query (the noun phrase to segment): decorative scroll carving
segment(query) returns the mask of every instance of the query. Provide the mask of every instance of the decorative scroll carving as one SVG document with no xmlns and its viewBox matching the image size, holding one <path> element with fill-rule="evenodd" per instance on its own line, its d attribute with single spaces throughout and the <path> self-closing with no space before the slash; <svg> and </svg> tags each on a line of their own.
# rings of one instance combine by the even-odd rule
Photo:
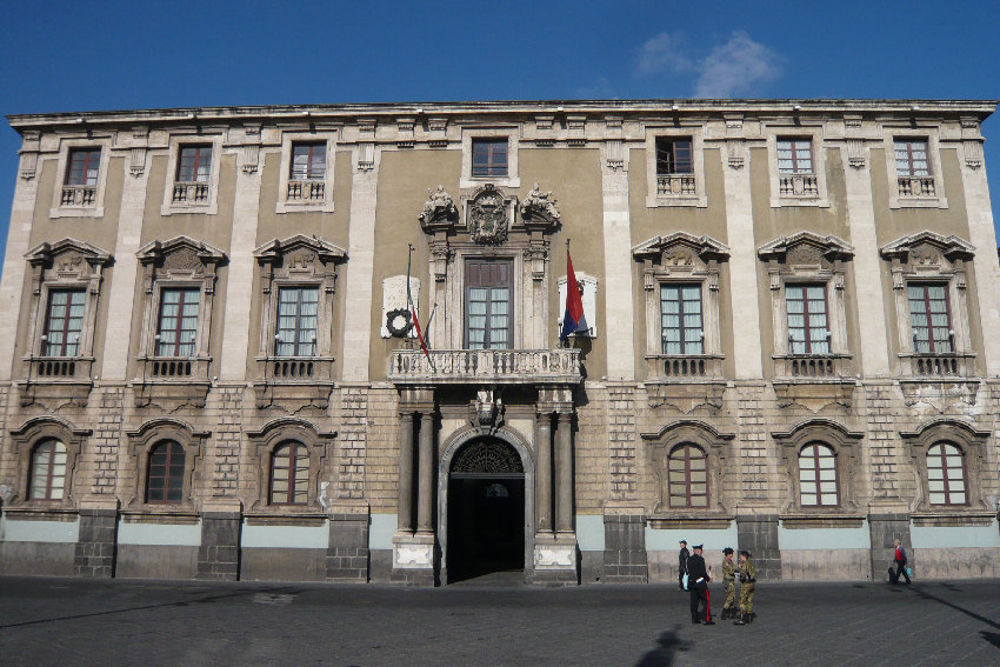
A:
<svg viewBox="0 0 1000 667">
<path fill-rule="evenodd" d="M 471 421 L 474 426 L 488 428 L 492 430 L 502 426 L 505 407 L 501 398 L 494 395 L 493 389 L 481 388 L 477 393 L 476 399 L 470 404 L 471 416 Z"/>
<path fill-rule="evenodd" d="M 452 463 L 451 474 L 514 474 L 523 473 L 523 467 L 517 451 L 510 445 L 500 439 L 481 439 L 472 442 L 464 446 L 455 457 Z"/>
</svg>

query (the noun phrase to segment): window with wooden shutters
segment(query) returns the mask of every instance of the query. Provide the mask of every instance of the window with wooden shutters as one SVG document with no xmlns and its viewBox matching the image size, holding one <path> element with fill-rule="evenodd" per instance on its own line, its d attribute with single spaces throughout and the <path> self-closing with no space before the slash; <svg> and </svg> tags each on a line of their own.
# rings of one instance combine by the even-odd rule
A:
<svg viewBox="0 0 1000 667">
<path fill-rule="evenodd" d="M 894 149 L 897 173 L 899 177 L 930 176 L 930 163 L 928 159 L 928 148 L 926 139 L 908 139 L 895 139 L 894 144 Z"/>
<path fill-rule="evenodd" d="M 800 451 L 799 461 L 800 498 L 802 506 L 835 506 L 839 504 L 839 495 L 836 462 L 836 458 L 833 449 L 821 443 L 810 443 Z"/>
<path fill-rule="evenodd" d="M 43 442 L 36 446 L 32 453 L 30 467 L 29 498 L 33 500 L 60 500 L 64 498 L 66 482 L 67 458 L 67 448 L 60 440 L 51 439 Z"/>
<path fill-rule="evenodd" d="M 916 353 L 949 353 L 953 352 L 950 310 L 948 296 L 948 285 L 944 283 L 928 284 L 910 283 L 907 288 L 914 345 Z"/>
<path fill-rule="evenodd" d="M 949 442 L 941 441 L 931 446 L 927 451 L 927 470 L 929 497 L 930 505 L 967 505 L 967 495 L 965 469 L 962 451 L 955 445 Z"/>
<path fill-rule="evenodd" d="M 275 352 L 276 356 L 313 356 L 316 352 L 316 346 L 318 319 L 318 287 L 282 287 L 279 292 Z"/>
<path fill-rule="evenodd" d="M 692 444 L 681 444 L 671 450 L 667 462 L 669 507 L 674 508 L 707 508 L 708 502 L 707 459 L 704 450 Z"/>
<path fill-rule="evenodd" d="M 830 354 L 830 331 L 827 311 L 826 288 L 824 284 L 805 284 L 791 285 L 785 287 L 785 295 L 788 323 L 789 353 L 794 354 Z"/>
<path fill-rule="evenodd" d="M 98 181 L 101 153 L 101 147 L 87 148 L 71 149 L 69 153 L 68 162 L 65 178 L 65 184 L 71 186 L 96 186 Z"/>
<path fill-rule="evenodd" d="M 802 173 L 813 173 L 812 143 L 810 139 L 786 139 L 777 139 L 777 149 L 778 171 L 783 174 Z"/>
<path fill-rule="evenodd" d="M 156 356 L 177 357 L 193 356 L 196 352 L 200 290 L 196 288 L 163 288 L 161 296 L 155 351 Z"/>
<path fill-rule="evenodd" d="M 662 353 L 670 355 L 699 355 L 704 353 L 704 335 L 702 313 L 701 284 L 661 284 L 660 288 Z"/>
<path fill-rule="evenodd" d="M 466 261 L 465 290 L 465 333 L 466 347 L 470 349 L 510 349 L 513 345 L 513 284 L 512 280 L 513 268 L 512 262 L 508 260 L 489 260 L 471 259 Z"/>
<path fill-rule="evenodd" d="M 150 451 L 148 457 L 146 499 L 146 503 L 170 503 L 181 502 L 183 498 L 185 469 L 185 451 L 179 442 L 167 440 L 157 443 Z"/>
<path fill-rule="evenodd" d="M 79 352 L 79 345 L 82 332 L 86 295 L 86 291 L 82 289 L 61 289 L 50 291 L 42 347 L 42 356 L 77 356 Z"/>
<path fill-rule="evenodd" d="M 288 441 L 277 446 L 271 457 L 269 502 L 273 505 L 293 505 L 306 504 L 308 500 L 309 462 L 309 454 L 305 445 L 296 441 Z"/>
<path fill-rule="evenodd" d="M 177 168 L 176 181 L 186 183 L 208 183 L 211 174 L 212 146 L 193 146 L 189 145 L 180 147 Z"/>
<path fill-rule="evenodd" d="M 694 174 L 694 165 L 691 138 L 657 137 L 655 142 L 656 150 L 656 175 L 689 174 Z"/>
</svg>

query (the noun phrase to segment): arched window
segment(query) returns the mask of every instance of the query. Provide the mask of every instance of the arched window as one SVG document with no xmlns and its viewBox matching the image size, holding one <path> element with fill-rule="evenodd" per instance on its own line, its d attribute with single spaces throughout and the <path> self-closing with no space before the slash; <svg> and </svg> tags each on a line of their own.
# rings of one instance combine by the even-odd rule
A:
<svg viewBox="0 0 1000 667">
<path fill-rule="evenodd" d="M 967 501 L 965 471 L 963 455 L 961 449 L 954 444 L 946 441 L 939 441 L 931 446 L 927 451 L 927 466 L 929 501 L 931 505 L 965 505 Z"/>
<path fill-rule="evenodd" d="M 306 504 L 308 500 L 309 460 L 309 454 L 305 445 L 296 441 L 286 441 L 275 448 L 271 460 L 270 487 L 270 504 L 277 505 Z"/>
<path fill-rule="evenodd" d="M 30 470 L 29 497 L 32 500 L 60 500 L 64 498 L 67 463 L 67 448 L 60 440 L 50 439 L 42 442 L 32 450 Z"/>
<path fill-rule="evenodd" d="M 826 445 L 813 442 L 803 447 L 799 454 L 799 465 L 800 497 L 802 506 L 837 506 L 839 502 L 839 494 L 835 454 L 832 448 Z"/>
<path fill-rule="evenodd" d="M 177 441 L 165 440 L 156 444 L 150 451 L 148 459 L 148 467 L 146 497 L 146 503 L 162 503 L 181 502 L 183 497 L 183 489 L 185 469 L 185 453 L 183 448 Z"/>
<path fill-rule="evenodd" d="M 673 508 L 706 508 L 708 504 L 707 461 L 704 450 L 694 445 L 685 443 L 673 448 L 670 453 L 667 461 L 669 506 Z"/>
</svg>

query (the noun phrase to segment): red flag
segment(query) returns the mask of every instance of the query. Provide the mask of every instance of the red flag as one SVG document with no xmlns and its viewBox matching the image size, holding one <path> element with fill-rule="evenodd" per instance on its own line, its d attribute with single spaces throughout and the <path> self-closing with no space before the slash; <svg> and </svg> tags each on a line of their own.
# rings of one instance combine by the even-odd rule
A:
<svg viewBox="0 0 1000 667">
<path fill-rule="evenodd" d="M 416 306 L 412 298 L 410 285 L 411 258 L 413 249 L 411 244 L 409 248 L 407 272 L 406 287 L 408 307 L 410 311 L 415 329 L 422 349 L 432 369 L 433 369 L 433 363 L 431 359 L 423 337 L 421 328 L 418 317 Z"/>
<path fill-rule="evenodd" d="M 581 296 L 572 263 L 571 257 L 567 246 L 567 270 L 566 303 L 561 332 L 559 338 L 560 342 L 565 341 L 571 334 L 579 332 L 587 332 L 589 328 L 586 321 Z"/>
</svg>

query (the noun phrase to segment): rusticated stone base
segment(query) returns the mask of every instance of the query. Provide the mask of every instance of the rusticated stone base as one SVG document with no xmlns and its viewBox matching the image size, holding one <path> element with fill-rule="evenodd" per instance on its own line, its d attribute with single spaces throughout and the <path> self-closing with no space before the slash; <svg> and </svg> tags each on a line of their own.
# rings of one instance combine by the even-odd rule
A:
<svg viewBox="0 0 1000 667">
<path fill-rule="evenodd" d="M 365 514 L 334 514 L 330 516 L 330 538 L 326 561 L 326 577 L 327 581 L 366 583 L 368 579 L 369 543 L 369 515 Z"/>
<path fill-rule="evenodd" d="M 645 529 L 646 517 L 640 513 L 625 513 L 605 514 L 604 519 L 605 539 L 604 562 L 602 583 L 648 583 L 648 572 L 645 542 Z"/>
<path fill-rule="evenodd" d="M 77 576 L 99 578 L 109 578 L 114 576 L 117 537 L 117 509 L 80 509 L 79 514 L 79 536 L 74 555 L 74 572 Z"/>
<path fill-rule="evenodd" d="M 239 577 L 240 551 L 241 514 L 237 512 L 208 512 L 202 515 L 201 522 L 202 527 L 201 542 L 198 555 L 198 564 L 196 578 L 223 581 L 236 581 Z"/>
</svg>

